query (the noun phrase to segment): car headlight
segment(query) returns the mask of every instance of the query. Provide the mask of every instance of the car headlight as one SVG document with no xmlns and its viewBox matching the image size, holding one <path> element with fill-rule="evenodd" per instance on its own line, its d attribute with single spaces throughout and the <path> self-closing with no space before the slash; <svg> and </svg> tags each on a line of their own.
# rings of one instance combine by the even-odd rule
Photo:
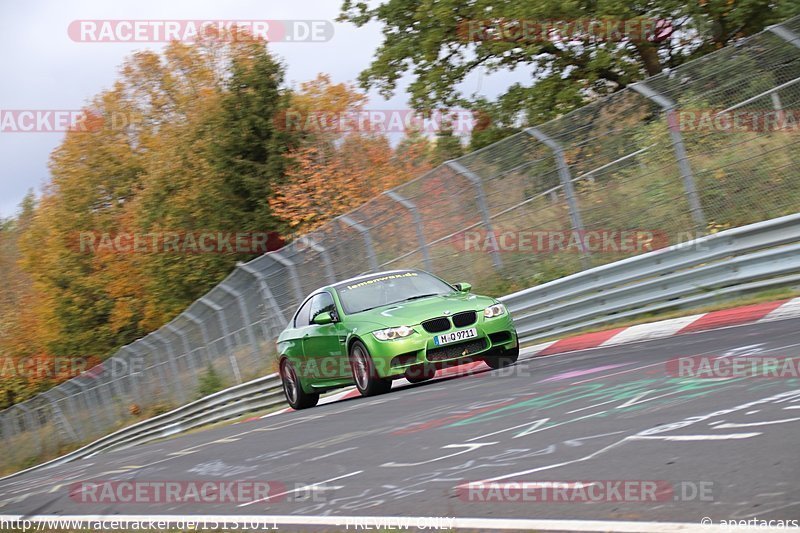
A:
<svg viewBox="0 0 800 533">
<path fill-rule="evenodd" d="M 483 313 L 485 318 L 491 318 L 499 316 L 505 313 L 506 309 L 503 304 L 496 304 L 489 307 L 485 308 Z"/>
<path fill-rule="evenodd" d="M 405 337 L 410 335 L 415 332 L 411 327 L 405 326 L 401 326 L 399 327 L 389 328 L 381 330 L 374 331 L 373 334 L 377 339 L 383 341 L 392 340 Z"/>
</svg>

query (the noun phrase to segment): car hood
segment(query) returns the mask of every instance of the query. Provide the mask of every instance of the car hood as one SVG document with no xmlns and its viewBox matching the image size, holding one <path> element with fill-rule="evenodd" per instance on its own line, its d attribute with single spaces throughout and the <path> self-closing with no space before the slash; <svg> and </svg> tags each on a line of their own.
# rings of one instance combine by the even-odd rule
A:
<svg viewBox="0 0 800 533">
<path fill-rule="evenodd" d="M 451 315 L 459 312 L 471 310 L 478 311 L 493 304 L 495 300 L 489 297 L 466 293 L 453 293 L 445 295 L 439 295 L 411 301 L 392 304 L 348 316 L 348 322 L 363 322 L 365 326 L 369 324 L 384 327 L 393 327 L 405 325 L 415 325 L 425 320 L 444 315 L 446 311 Z"/>
</svg>

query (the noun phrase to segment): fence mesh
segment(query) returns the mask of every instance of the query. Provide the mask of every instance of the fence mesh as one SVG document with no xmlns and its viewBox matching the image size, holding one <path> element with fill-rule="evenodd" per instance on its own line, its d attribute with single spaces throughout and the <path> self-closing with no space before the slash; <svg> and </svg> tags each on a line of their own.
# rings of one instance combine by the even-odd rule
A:
<svg viewBox="0 0 800 533">
<path fill-rule="evenodd" d="M 224 385 L 239 383 L 273 371 L 274 341 L 304 297 L 317 287 L 366 272 L 396 268 L 423 268 L 451 281 L 469 280 L 479 291 L 498 292 L 530 286 L 649 250 L 646 244 L 628 251 L 609 246 L 566 246 L 554 237 L 637 231 L 650 232 L 651 246 L 673 244 L 707 233 L 794 213 L 800 205 L 800 127 L 797 123 L 800 104 L 800 17 L 741 42 L 681 66 L 565 115 L 447 163 L 372 200 L 281 249 L 239 266 L 220 284 L 163 328 L 121 349 L 112 358 L 42 394 L 0 412 L 5 465 L 19 465 L 106 434 L 145 414 L 151 415 L 197 399 L 211 368 Z"/>
</svg>

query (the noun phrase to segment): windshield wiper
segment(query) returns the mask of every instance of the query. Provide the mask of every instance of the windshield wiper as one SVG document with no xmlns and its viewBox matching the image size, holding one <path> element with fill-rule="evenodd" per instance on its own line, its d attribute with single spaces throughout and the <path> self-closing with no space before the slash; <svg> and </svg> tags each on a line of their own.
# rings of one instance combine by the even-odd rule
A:
<svg viewBox="0 0 800 533">
<path fill-rule="evenodd" d="M 440 294 L 438 293 L 432 293 L 430 294 L 425 294 L 413 296 L 400 301 L 401 302 L 409 301 L 428 297 L 433 296 L 437 296 Z"/>
<path fill-rule="evenodd" d="M 441 293 L 433 293 L 429 294 L 425 294 L 413 296 L 406 299 L 388 303 L 382 304 L 377 306 L 369 307 L 355 312 L 359 313 L 371 310 L 378 309 L 378 308 L 396 304 L 408 301 L 439 295 Z"/>
</svg>

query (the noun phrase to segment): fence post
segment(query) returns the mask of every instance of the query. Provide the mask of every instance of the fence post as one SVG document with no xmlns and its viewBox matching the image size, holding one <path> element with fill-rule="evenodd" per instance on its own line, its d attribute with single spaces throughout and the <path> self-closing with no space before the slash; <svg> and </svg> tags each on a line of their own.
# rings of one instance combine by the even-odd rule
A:
<svg viewBox="0 0 800 533">
<path fill-rule="evenodd" d="M 41 435 L 34 428 L 34 421 L 33 414 L 30 407 L 23 405 L 27 402 L 22 402 L 15 405 L 24 413 L 25 424 L 27 427 L 27 432 L 31 434 L 34 438 L 36 442 L 36 453 L 40 453 L 42 449 Z"/>
<path fill-rule="evenodd" d="M 782 25 L 776 25 L 766 28 L 771 32 L 797 47 L 800 48 L 800 36 L 794 33 L 794 32 Z"/>
<path fill-rule="evenodd" d="M 239 267 L 242 271 L 253 277 L 257 280 L 259 289 L 264 300 L 268 302 L 274 313 L 276 318 L 278 316 L 280 321 L 277 329 L 281 329 L 283 324 L 288 320 L 284 315 L 282 311 L 270 289 L 266 279 L 266 275 L 246 264 L 240 264 Z M 268 331 L 265 324 L 262 324 L 265 334 L 265 338 L 272 338 L 272 332 Z"/>
<path fill-rule="evenodd" d="M 138 369 L 135 373 L 133 370 L 133 363 L 130 361 L 131 357 L 127 357 L 128 366 L 127 370 L 131 386 L 131 397 L 135 399 L 136 402 L 142 402 L 142 396 L 139 381 L 140 376 L 143 372 L 144 368 Z M 140 357 L 136 351 L 132 349 L 130 345 L 125 345 L 118 351 L 125 351 L 131 354 L 134 359 Z"/>
<path fill-rule="evenodd" d="M 496 237 L 494 234 L 485 194 L 483 187 L 481 178 L 456 160 L 452 160 L 444 163 L 447 166 L 470 181 L 475 188 L 478 207 L 481 212 L 483 223 L 493 244 L 493 248 L 490 252 L 494 268 L 498 270 L 502 268 L 502 262 Z"/>
<path fill-rule="evenodd" d="M 378 270 L 378 263 L 372 239 L 368 228 L 357 222 L 347 215 L 340 215 L 339 219 L 347 225 L 359 232 L 364 240 L 371 272 L 374 272 Z"/>
<path fill-rule="evenodd" d="M 188 320 L 197 326 L 201 333 L 207 356 L 208 364 L 213 364 L 213 360 L 211 354 L 211 343 L 206 330 L 202 321 L 198 318 L 191 312 L 187 310 L 184 313 Z"/>
<path fill-rule="evenodd" d="M 110 383 L 113 395 L 115 395 L 120 398 L 125 394 L 117 382 L 118 378 L 115 377 L 116 373 L 116 361 L 118 360 L 117 356 L 113 356 L 104 362 L 104 366 L 107 367 L 109 375 L 109 383 Z"/>
<path fill-rule="evenodd" d="M 89 399 L 89 393 L 88 386 L 81 382 L 79 378 L 75 378 L 69 381 L 70 383 L 76 386 L 80 389 L 80 395 L 83 400 L 85 407 L 85 412 L 91 421 L 91 423 L 97 433 L 104 433 L 99 426 L 99 422 L 96 416 L 93 416 L 97 409 L 93 409 Z"/>
<path fill-rule="evenodd" d="M 175 387 L 178 391 L 179 400 L 182 404 L 186 403 L 186 395 L 179 377 L 179 372 L 177 367 L 177 363 L 175 353 L 171 343 L 164 337 L 160 330 L 151 333 L 154 339 L 160 340 L 167 350 L 167 362 L 172 373 L 175 384 Z"/>
<path fill-rule="evenodd" d="M 334 284 L 336 281 L 336 277 L 330 257 L 327 249 L 314 240 L 306 236 L 301 236 L 292 244 L 298 243 L 306 246 L 319 253 L 323 260 L 325 266 L 326 274 L 329 284 Z"/>
<path fill-rule="evenodd" d="M 182 343 L 184 351 L 186 355 L 189 366 L 192 372 L 195 373 L 197 372 L 197 366 L 195 363 L 191 348 L 186 333 L 172 324 L 171 322 L 163 327 L 175 335 L 181 338 Z"/>
<path fill-rule="evenodd" d="M 290 277 L 297 301 L 296 304 L 299 305 L 303 299 L 303 293 L 295 266 L 293 262 L 279 253 L 274 251 L 267 254 L 266 255 L 288 269 Z"/>
<path fill-rule="evenodd" d="M 76 440 L 74 432 L 68 422 L 66 421 L 58 403 L 58 400 L 50 395 L 54 394 L 58 392 L 55 387 L 42 393 L 41 397 L 48 402 L 51 422 L 59 435 L 65 437 L 65 440 L 74 442 Z"/>
<path fill-rule="evenodd" d="M 578 240 L 581 253 L 583 257 L 584 265 L 588 267 L 588 259 L 589 251 L 585 248 L 583 237 L 585 234 L 585 229 L 577 200 L 572 178 L 571 173 L 565 159 L 562 146 L 538 128 L 527 128 L 525 132 L 540 141 L 553 152 L 557 167 L 559 177 L 559 181 L 564 191 L 566 198 L 571 220 L 572 229 L 580 237 Z"/>
<path fill-rule="evenodd" d="M 244 321 L 249 343 L 251 344 L 254 362 L 258 362 L 260 358 L 260 354 L 257 341 L 254 333 L 252 329 L 252 320 L 242 292 L 227 285 L 226 282 L 222 282 L 218 287 L 223 291 L 235 298 L 238 304 Z"/>
<path fill-rule="evenodd" d="M 398 193 L 393 190 L 390 190 L 383 193 L 406 209 L 410 212 L 414 220 L 419 246 L 423 256 L 423 261 L 425 266 L 425 270 L 432 272 L 433 268 L 428 246 L 425 237 L 423 223 L 415 204 Z"/>
<path fill-rule="evenodd" d="M 136 341 L 149 349 L 153 356 L 154 367 L 161 383 L 162 391 L 166 392 L 170 390 L 167 383 L 165 376 L 165 372 L 163 368 L 163 362 L 155 362 L 160 358 L 157 358 L 156 353 L 156 348 L 151 342 L 147 341 L 147 337 L 140 339 Z"/>
<path fill-rule="evenodd" d="M 674 152 L 683 180 L 685 192 L 686 192 L 691 213 L 697 232 L 702 235 L 706 232 L 707 222 L 699 198 L 692 170 L 680 130 L 674 119 L 674 114 L 677 104 L 665 96 L 660 94 L 643 82 L 639 82 L 628 86 L 633 90 L 660 106 L 666 115 Z"/>
<path fill-rule="evenodd" d="M 233 353 L 233 347 L 230 340 L 230 331 L 226 317 L 221 306 L 204 296 L 198 300 L 198 303 L 202 304 L 208 307 L 217 315 L 223 334 L 223 339 L 236 382 L 237 384 L 241 384 L 242 380 L 238 364 Z"/>
</svg>

